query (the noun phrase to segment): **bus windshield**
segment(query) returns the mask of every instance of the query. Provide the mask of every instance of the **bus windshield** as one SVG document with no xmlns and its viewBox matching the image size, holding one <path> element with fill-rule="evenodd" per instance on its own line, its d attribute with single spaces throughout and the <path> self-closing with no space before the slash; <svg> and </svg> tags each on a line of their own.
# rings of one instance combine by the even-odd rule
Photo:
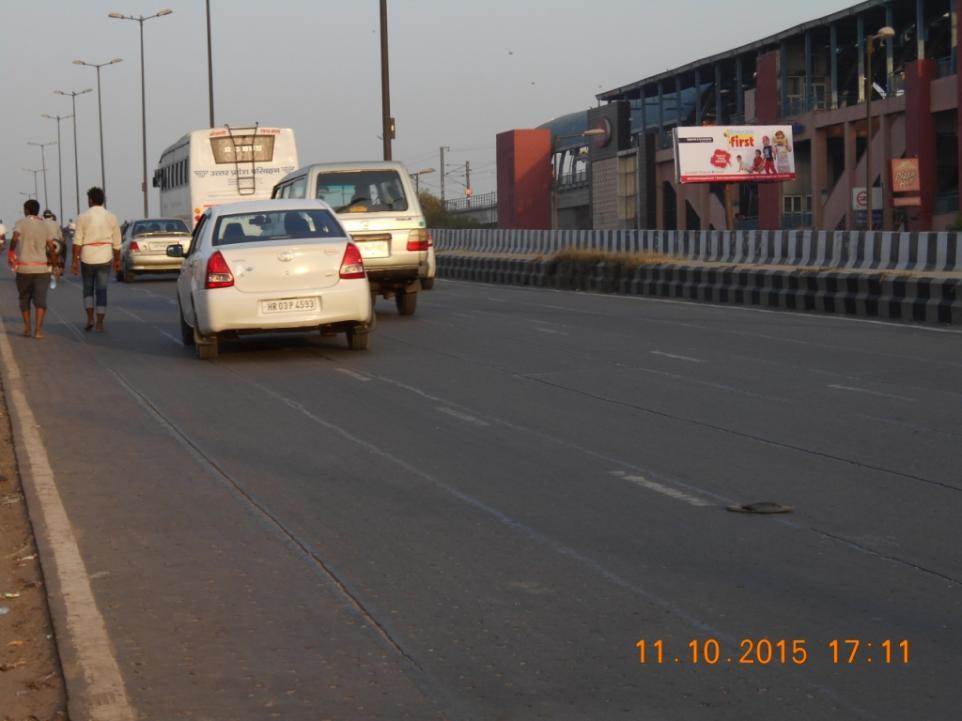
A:
<svg viewBox="0 0 962 721">
<path fill-rule="evenodd" d="M 320 173 L 317 177 L 316 193 L 315 197 L 327 201 L 339 213 L 363 213 L 397 211 L 404 211 L 408 209 L 408 202 L 401 179 L 395 170 L 384 169 L 350 172 L 341 172 L 337 171 Z"/>
</svg>

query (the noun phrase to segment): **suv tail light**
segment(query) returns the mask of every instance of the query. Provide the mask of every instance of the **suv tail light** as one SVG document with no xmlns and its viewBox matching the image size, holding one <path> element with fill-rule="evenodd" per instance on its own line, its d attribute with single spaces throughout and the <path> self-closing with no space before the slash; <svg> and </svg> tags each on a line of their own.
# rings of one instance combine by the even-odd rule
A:
<svg viewBox="0 0 962 721">
<path fill-rule="evenodd" d="M 365 272 L 362 257 L 358 248 L 354 243 L 348 241 L 339 271 L 339 277 L 342 279 L 356 279 L 365 277 Z"/>
<path fill-rule="evenodd" d="M 216 251 L 209 258 L 207 263 L 205 288 L 208 289 L 230 287 L 234 285 L 234 278 L 226 261 L 220 251 Z"/>
<path fill-rule="evenodd" d="M 423 228 L 410 231 L 407 242 L 407 251 L 428 251 L 432 245 L 432 239 L 428 230 Z"/>
<path fill-rule="evenodd" d="M 129 246 L 129 250 L 132 252 L 140 252 L 140 248 L 139 244 L 135 241 L 131 241 L 130 245 Z"/>
</svg>

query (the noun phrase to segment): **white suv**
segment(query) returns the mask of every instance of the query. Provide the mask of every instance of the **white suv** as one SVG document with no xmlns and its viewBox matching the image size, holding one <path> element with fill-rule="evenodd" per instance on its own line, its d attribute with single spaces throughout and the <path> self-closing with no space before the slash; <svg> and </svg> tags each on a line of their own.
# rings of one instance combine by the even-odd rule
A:
<svg viewBox="0 0 962 721">
<path fill-rule="evenodd" d="M 327 163 L 306 166 L 287 175 L 274 186 L 272 197 L 276 199 L 322 199 L 333 208 L 338 218 L 360 250 L 373 294 L 388 297 L 394 296 L 398 311 L 402 316 L 415 313 L 418 291 L 433 288 L 436 269 L 435 253 L 429 232 L 408 172 L 400 162 L 378 162 Z"/>
</svg>

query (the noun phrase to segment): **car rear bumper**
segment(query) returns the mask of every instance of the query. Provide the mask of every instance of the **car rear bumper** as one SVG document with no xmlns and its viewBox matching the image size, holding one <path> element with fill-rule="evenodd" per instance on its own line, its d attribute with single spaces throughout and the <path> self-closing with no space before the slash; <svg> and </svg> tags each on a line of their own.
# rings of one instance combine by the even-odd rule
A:
<svg viewBox="0 0 962 721">
<path fill-rule="evenodd" d="M 336 285 L 327 288 L 307 291 L 283 291 L 255 293 L 243 293 L 232 287 L 206 290 L 201 290 L 195 300 L 195 310 L 199 331 L 204 335 L 229 331 L 238 332 L 268 332 L 276 330 L 309 329 L 338 324 L 365 324 L 370 321 L 372 313 L 369 285 L 366 279 L 339 280 Z M 319 306 L 317 311 L 296 311 L 276 313 L 263 313 L 262 302 L 266 301 L 308 297 L 319 298 Z"/>
<path fill-rule="evenodd" d="M 128 264 L 131 269 L 135 271 L 179 271 L 183 263 L 183 258 L 172 258 L 165 255 L 167 254 L 149 253 L 130 253 L 128 256 Z"/>
</svg>

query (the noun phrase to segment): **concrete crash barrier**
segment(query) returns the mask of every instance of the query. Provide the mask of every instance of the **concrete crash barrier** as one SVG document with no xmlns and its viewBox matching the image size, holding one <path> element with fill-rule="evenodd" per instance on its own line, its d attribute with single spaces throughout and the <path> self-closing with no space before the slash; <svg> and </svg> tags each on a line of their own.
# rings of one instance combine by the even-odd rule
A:
<svg viewBox="0 0 962 721">
<path fill-rule="evenodd" d="M 447 252 L 438 254 L 438 273 L 441 278 L 567 290 L 577 290 L 697 301 L 927 323 L 962 324 L 962 279 L 858 272 L 851 270 L 825 271 L 784 268 L 719 267 L 689 266 L 682 264 L 653 264 L 627 268 L 617 263 L 599 263 L 470 255 Z"/>
<path fill-rule="evenodd" d="M 486 229 L 439 229 L 431 231 L 438 251 L 512 254 L 549 256 L 563 249 L 591 250 L 618 253 L 658 253 L 681 259 L 739 264 L 813 266 L 836 269 L 859 269 L 951 272 L 962 271 L 962 233 L 948 232 L 913 233 L 905 232 L 798 231 L 662 231 L 638 230 L 519 230 Z"/>
</svg>

